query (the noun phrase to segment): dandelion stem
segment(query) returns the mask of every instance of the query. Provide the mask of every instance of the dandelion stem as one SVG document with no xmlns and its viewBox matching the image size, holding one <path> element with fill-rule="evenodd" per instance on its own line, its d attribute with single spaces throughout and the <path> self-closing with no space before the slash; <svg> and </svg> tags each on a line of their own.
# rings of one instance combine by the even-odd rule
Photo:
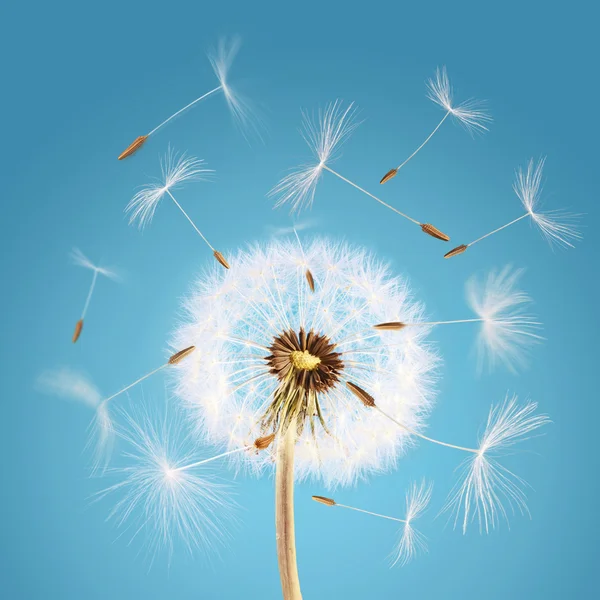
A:
<svg viewBox="0 0 600 600">
<path fill-rule="evenodd" d="M 360 191 L 372 198 L 378 202 L 401 216 L 407 219 L 420 226 L 422 224 L 418 221 L 401 212 L 364 189 L 351 181 L 347 179 L 323 163 L 322 168 L 328 171 L 347 183 L 351 185 Z"/>
<path fill-rule="evenodd" d="M 528 212 L 523 215 L 504 225 L 490 232 L 470 243 L 466 246 L 471 246 L 480 241 L 504 229 L 525 218 L 531 215 Z"/>
<path fill-rule="evenodd" d="M 420 146 L 403 162 L 397 167 L 396 171 L 398 171 L 412 159 L 429 141 L 438 130 L 450 114 L 451 114 L 449 110 L 441 120 L 435 128 Z"/>
<path fill-rule="evenodd" d="M 479 454 L 480 450 L 455 445 L 444 442 L 431 438 L 412 429 L 400 422 L 395 419 L 382 410 L 377 406 L 372 407 L 381 414 L 412 435 L 416 436 L 424 440 L 443 446 L 451 448 L 476 454 Z"/>
<path fill-rule="evenodd" d="M 455 320 L 432 322 L 425 322 L 407 323 L 406 326 L 423 326 L 421 325 L 434 326 L 448 324 L 469 323 L 486 321 L 482 318 L 473 318 L 471 319 Z"/>
<path fill-rule="evenodd" d="M 206 93 L 193 101 L 172 115 L 156 127 L 149 133 L 146 135 L 149 137 L 173 119 L 183 112 L 190 108 L 194 105 L 199 102 L 216 92 L 222 89 L 222 86 L 218 86 L 218 87 Z"/>
<path fill-rule="evenodd" d="M 294 454 L 297 432 L 295 419 L 294 418 L 287 428 L 278 445 L 276 464 L 275 493 L 275 512 L 277 552 L 282 589 L 283 600 L 302 600 L 296 557 L 294 515 Z"/>
<path fill-rule="evenodd" d="M 172 469 L 171 468 L 171 472 L 178 472 L 188 470 L 196 467 L 228 456 L 234 454 L 251 449 L 253 446 L 245 446 L 233 450 L 227 451 L 218 455 L 193 463 Z"/>
<path fill-rule="evenodd" d="M 98 274 L 98 270 L 94 269 L 93 277 L 89 291 L 86 299 L 81 318 L 82 321 L 85 318 L 89 305 L 95 286 Z"/>
<path fill-rule="evenodd" d="M 380 514 L 361 509 L 337 503 L 333 506 L 335 506 L 348 509 L 377 517 L 394 521 L 407 524 L 406 520 L 401 519 Z"/>
<path fill-rule="evenodd" d="M 171 364 L 167 362 L 159 367 L 148 373 L 144 375 L 137 380 L 123 388 L 114 394 L 107 398 L 102 401 L 101 406 L 107 403 L 111 400 L 148 378 Z"/>
<path fill-rule="evenodd" d="M 166 189 L 167 194 L 168 194 L 176 205 L 187 219 L 196 231 L 213 252 L 215 252 L 215 248 L 210 244 L 206 238 L 197 227 L 192 220 L 171 193 L 169 189 Z"/>
</svg>

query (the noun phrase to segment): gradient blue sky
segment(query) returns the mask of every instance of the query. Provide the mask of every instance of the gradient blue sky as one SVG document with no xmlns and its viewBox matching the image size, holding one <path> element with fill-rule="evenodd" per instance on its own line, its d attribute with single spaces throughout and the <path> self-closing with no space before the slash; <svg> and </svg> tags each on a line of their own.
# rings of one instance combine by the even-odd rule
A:
<svg viewBox="0 0 600 600">
<path fill-rule="evenodd" d="M 169 567 L 164 554 L 150 568 L 142 543 L 122 537 L 106 519 L 111 502 L 89 503 L 89 496 L 105 484 L 87 477 L 87 457 L 82 453 L 90 416 L 83 407 L 37 394 L 33 383 L 40 370 L 66 365 L 85 370 L 107 395 L 161 362 L 182 294 L 211 256 L 171 204 L 161 206 L 151 227 L 142 234 L 128 225 L 122 211 L 136 188 L 158 173 L 158 158 L 169 144 L 205 159 L 217 172 L 213 183 L 189 185 L 178 197 L 223 252 L 270 236 L 270 227 L 289 226 L 290 219 L 264 196 L 286 169 L 309 158 L 298 132 L 301 108 L 313 109 L 337 97 L 358 102 L 364 122 L 346 145 L 336 169 L 413 214 L 440 225 L 460 244 L 521 214 L 511 189 L 514 169 L 532 157 L 547 155 L 545 195 L 549 206 L 586 213 L 586 238 L 573 251 L 555 253 L 525 221 L 450 262 L 440 259 L 446 247 L 331 176 L 323 178 L 312 213 L 313 230 L 370 247 L 412 281 L 416 293 L 436 318 L 459 318 L 467 313 L 462 286 L 470 274 L 509 263 L 528 268 L 522 283 L 534 298 L 548 340 L 535 350 L 531 368 L 517 377 L 502 370 L 477 378 L 470 327 L 434 331 L 444 362 L 439 401 L 430 423 L 431 435 L 471 445 L 490 405 L 509 391 L 537 399 L 555 423 L 506 462 L 534 486 L 529 498 L 533 520 L 519 517 L 487 537 L 473 530 L 465 537 L 434 518 L 452 484 L 460 456 L 424 444 L 407 456 L 397 471 L 336 494 L 341 502 L 399 515 L 408 481 L 424 475 L 436 482 L 433 506 L 421 523 L 431 551 L 404 569 L 388 569 L 385 560 L 397 536 L 391 523 L 317 506 L 309 495 L 325 491 L 318 485 L 302 484 L 296 491 L 299 565 L 305 599 L 332 598 L 591 598 L 596 590 L 598 477 L 597 431 L 600 414 L 597 390 L 597 256 L 592 235 L 598 224 L 597 8 L 588 3 L 506 2 L 487 7 L 480 3 L 286 3 L 108 2 L 92 4 L 76 2 L 24 3 L 2 8 L 2 145 L 1 273 L 2 364 L 0 597 L 14 599 L 279 598 L 271 480 L 238 477 L 236 493 L 243 510 L 231 544 L 218 558 L 190 557 L 179 547 Z M 245 42 L 231 77 L 263 109 L 269 129 L 265 144 L 248 145 L 232 124 L 222 98 L 212 98 L 165 129 L 134 158 L 121 163 L 115 159 L 128 143 L 216 83 L 203 52 L 222 35 L 239 33 Z M 449 122 L 397 180 L 379 189 L 378 178 L 419 144 L 443 113 L 425 98 L 424 82 L 439 64 L 447 64 L 458 98 L 487 98 L 495 120 L 490 134 L 475 140 Z M 81 340 L 75 347 L 69 341 L 89 284 L 89 273 L 68 263 L 71 246 L 122 270 L 124 282 L 99 281 Z M 130 401 L 164 402 L 165 381 L 159 376 L 133 393 Z"/>
</svg>

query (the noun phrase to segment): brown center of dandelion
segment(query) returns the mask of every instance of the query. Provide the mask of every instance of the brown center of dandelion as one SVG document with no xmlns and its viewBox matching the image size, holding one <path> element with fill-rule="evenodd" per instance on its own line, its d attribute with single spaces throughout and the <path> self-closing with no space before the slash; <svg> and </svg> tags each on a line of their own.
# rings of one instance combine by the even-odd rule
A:
<svg viewBox="0 0 600 600">
<path fill-rule="evenodd" d="M 323 392 L 333 387 L 339 380 L 340 374 L 344 367 L 340 352 L 335 352 L 335 344 L 326 336 L 311 331 L 307 333 L 302 327 L 298 333 L 290 330 L 274 338 L 273 342 L 270 348 L 271 354 L 266 359 L 272 373 L 281 381 L 292 379 L 295 387 L 314 392 Z"/>
</svg>

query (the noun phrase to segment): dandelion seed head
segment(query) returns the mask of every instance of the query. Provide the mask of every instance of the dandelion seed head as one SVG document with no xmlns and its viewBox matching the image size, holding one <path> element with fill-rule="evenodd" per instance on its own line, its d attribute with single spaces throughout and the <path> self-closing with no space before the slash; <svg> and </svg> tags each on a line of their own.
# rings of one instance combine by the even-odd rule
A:
<svg viewBox="0 0 600 600">
<path fill-rule="evenodd" d="M 485 278 L 471 277 L 466 284 L 467 303 L 482 321 L 480 332 L 477 341 L 478 366 L 480 370 L 486 364 L 491 370 L 499 360 L 512 371 L 516 371 L 517 367 L 527 365 L 530 347 L 543 339 L 538 333 L 542 325 L 526 311 L 533 300 L 517 286 L 524 271 L 507 265 L 503 269 L 490 271 Z"/>
<path fill-rule="evenodd" d="M 531 433 L 550 422 L 548 416 L 541 414 L 536 415 L 537 403 L 529 402 L 519 406 L 517 396 L 507 397 L 504 402 L 491 408 L 485 430 L 479 441 L 479 448 L 477 453 L 468 458 L 463 466 L 463 473 L 443 510 L 451 511 L 455 516 L 454 521 L 455 527 L 460 522 L 464 534 L 470 522 L 478 521 L 480 532 L 496 528 L 501 520 L 508 521 L 509 513 L 529 514 L 524 489 L 527 483 L 500 464 L 497 459 L 505 450 L 528 438 Z"/>
<path fill-rule="evenodd" d="M 125 443 L 127 450 L 122 454 L 125 466 L 108 469 L 107 475 L 119 478 L 118 482 L 96 494 L 96 501 L 108 497 L 117 499 L 107 518 L 115 521 L 117 527 L 130 532 L 133 539 L 143 533 L 149 548 L 155 553 L 165 549 L 170 556 L 173 552 L 176 542 L 180 541 L 190 552 L 196 548 L 214 554 L 229 538 L 229 528 L 236 505 L 231 496 L 229 487 L 216 476 L 212 465 L 201 465 L 188 469 L 183 468 L 199 460 L 190 438 L 182 435 L 182 419 L 153 414 L 146 409 L 139 409 L 129 414 L 121 411 L 117 433 L 120 440 Z"/>
<path fill-rule="evenodd" d="M 427 81 L 427 96 L 432 101 L 454 116 L 458 121 L 471 134 L 489 131 L 487 125 L 493 120 L 485 108 L 483 102 L 471 99 L 454 106 L 452 88 L 447 74 L 446 67 L 441 68 L 437 67 L 435 76 Z"/>
<path fill-rule="evenodd" d="M 277 198 L 276 207 L 289 203 L 295 212 L 312 206 L 317 185 L 325 165 L 335 160 L 339 155 L 339 149 L 360 123 L 356 121 L 356 109 L 353 103 L 344 108 L 341 101 L 337 100 L 326 106 L 325 110 L 319 110 L 316 115 L 311 115 L 303 111 L 303 119 L 301 133 L 316 159 L 316 164 L 304 165 L 294 170 L 286 176 L 270 191 L 269 195 Z"/>
<path fill-rule="evenodd" d="M 427 508 L 431 498 L 432 490 L 432 485 L 423 481 L 420 483 L 413 482 L 406 494 L 406 520 L 401 529 L 401 534 L 392 554 L 391 559 L 391 567 L 398 565 L 402 567 L 412 560 L 418 553 L 427 551 L 426 537 L 412 526 L 412 522 L 420 517 Z"/>
<path fill-rule="evenodd" d="M 167 153 L 161 160 L 161 167 L 162 177 L 160 181 L 147 184 L 136 193 L 125 208 L 125 212 L 129 214 L 129 224 L 137 223 L 140 230 L 150 224 L 160 201 L 167 193 L 185 183 L 196 181 L 205 181 L 213 171 L 206 168 L 204 160 L 176 153 L 170 146 Z"/>
<path fill-rule="evenodd" d="M 285 380 L 277 362 L 288 368 L 284 355 L 273 354 L 274 340 L 290 331 L 322 351 L 332 345 L 322 363 L 306 361 L 307 369 L 295 375 L 308 386 L 313 384 L 318 404 L 310 409 L 296 447 L 295 475 L 300 479 L 312 476 L 330 486 L 351 483 L 371 472 L 391 468 L 410 442 L 407 433 L 376 413 L 367 413 L 344 383 L 349 379 L 377 396 L 379 405 L 415 430 L 420 428 L 432 402 L 435 385 L 437 357 L 426 341 L 427 331 L 422 327 L 406 333 L 372 330 L 375 323 L 394 320 L 412 323 L 422 319 L 423 307 L 412 298 L 407 280 L 392 276 L 387 268 L 362 249 L 324 240 L 312 240 L 299 247 L 296 241 L 277 239 L 264 246 L 256 245 L 239 253 L 225 277 L 213 270 L 198 280 L 184 304 L 184 316 L 171 341 L 176 348 L 184 341 L 197 347 L 193 355 L 172 370 L 177 392 L 195 422 L 201 440 L 235 447 L 247 444 L 268 432 L 263 431 L 265 413 L 273 405 L 274 395 Z M 272 467 L 272 455 L 268 451 L 254 456 L 244 455 L 239 458 L 260 470 Z M 308 266 L 313 276 L 315 291 L 311 290 L 305 275 Z M 296 361 L 301 368 L 305 361 Z"/>
<path fill-rule="evenodd" d="M 521 167 L 517 170 L 515 182 L 513 188 L 524 207 L 540 230 L 543 236 L 551 246 L 555 245 L 559 247 L 573 247 L 574 242 L 580 240 L 582 236 L 578 228 L 580 216 L 561 210 L 548 211 L 542 212 L 541 207 L 542 180 L 545 157 L 539 160 L 537 164 L 531 158 L 525 171 Z"/>
</svg>

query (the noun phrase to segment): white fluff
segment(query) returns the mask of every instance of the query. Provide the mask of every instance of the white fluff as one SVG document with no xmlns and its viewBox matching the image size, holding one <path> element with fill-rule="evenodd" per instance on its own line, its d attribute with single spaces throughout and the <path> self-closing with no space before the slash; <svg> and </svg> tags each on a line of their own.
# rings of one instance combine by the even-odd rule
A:
<svg viewBox="0 0 600 600">
<path fill-rule="evenodd" d="M 202 181 L 207 179 L 212 170 L 205 168 L 204 160 L 186 156 L 185 154 L 178 154 L 169 147 L 166 155 L 161 159 L 161 165 L 162 177 L 160 181 L 145 185 L 136 193 L 126 207 L 125 212 L 129 214 L 129 224 L 137 223 L 141 230 L 151 222 L 160 201 L 169 191 L 175 189 L 182 184 L 193 181 Z"/>
<path fill-rule="evenodd" d="M 402 332 L 374 331 L 372 325 L 389 321 L 417 322 L 422 319 L 422 306 L 411 298 L 407 281 L 392 274 L 363 249 L 320 239 L 302 244 L 280 240 L 239 252 L 225 276 L 219 268 L 199 278 L 185 302 L 182 322 L 172 338 L 173 349 L 194 345 L 197 350 L 173 369 L 177 392 L 193 416 L 201 442 L 224 444 L 230 449 L 246 446 L 264 433 L 257 422 L 271 401 L 279 381 L 267 371 L 265 360 L 274 337 L 291 328 L 297 331 L 301 326 L 329 336 L 344 354 L 345 374 L 336 387 L 320 398 L 329 435 L 317 424 L 315 438 L 307 426 L 296 447 L 296 478 L 311 476 L 330 486 L 352 483 L 368 474 L 392 468 L 410 442 L 410 435 L 376 412 L 367 413 L 356 397 L 345 388 L 348 379 L 376 396 L 379 405 L 414 430 L 420 430 L 432 402 L 437 358 L 425 342 L 427 328 L 408 328 Z M 272 467 L 270 452 L 263 452 L 254 457 L 244 456 L 254 468 Z M 308 267 L 316 281 L 316 292 L 311 292 L 304 277 Z"/>
<path fill-rule="evenodd" d="M 420 517 L 426 510 L 431 498 L 433 488 L 432 484 L 427 484 L 424 479 L 420 484 L 413 482 L 406 494 L 406 513 L 405 522 L 401 529 L 401 534 L 397 544 L 391 557 L 391 566 L 399 565 L 404 566 L 414 558 L 418 553 L 427 551 L 427 546 L 425 537 L 417 530 L 413 528 L 412 522 Z"/>
<path fill-rule="evenodd" d="M 535 415 L 536 403 L 528 402 L 522 406 L 518 405 L 516 395 L 511 398 L 507 396 L 503 404 L 491 407 L 485 430 L 479 441 L 479 450 L 468 458 L 464 467 L 464 475 L 451 495 L 444 509 L 455 512 L 455 526 L 460 522 L 464 534 L 468 524 L 474 520 L 478 521 L 480 530 L 487 532 L 497 526 L 501 518 L 508 520 L 507 510 L 528 514 L 526 495 L 522 488 L 526 485 L 524 481 L 500 464 L 496 458 L 513 445 L 528 438 L 533 431 L 550 422 L 546 415 Z"/>
<path fill-rule="evenodd" d="M 471 133 L 475 133 L 488 131 L 487 124 L 493 120 L 485 109 L 482 101 L 469 100 L 457 105 L 453 105 L 452 88 L 444 65 L 441 69 L 437 68 L 434 77 L 428 80 L 427 84 L 428 92 L 428 98 L 454 116 L 458 121 L 462 125 Z"/>
<path fill-rule="evenodd" d="M 73 248 L 70 255 L 73 264 L 89 269 L 99 274 L 101 274 L 109 278 L 117 281 L 120 279 L 120 275 L 113 269 L 109 269 L 97 266 L 93 263 L 77 248 Z"/>
<path fill-rule="evenodd" d="M 344 108 L 341 101 L 337 100 L 327 105 L 324 111 L 319 111 L 316 116 L 303 112 L 303 119 L 301 132 L 316 160 L 316 164 L 305 165 L 296 169 L 291 173 L 283 178 L 268 194 L 277 198 L 276 207 L 290 203 L 293 211 L 297 211 L 312 206 L 317 185 L 325 165 L 337 158 L 340 147 L 359 125 L 355 118 L 356 110 L 353 103 Z"/>
<path fill-rule="evenodd" d="M 483 322 L 477 341 L 479 368 L 486 364 L 491 368 L 500 360 L 512 371 L 527 364 L 529 347 L 543 339 L 538 333 L 541 325 L 535 318 L 527 313 L 527 307 L 532 301 L 528 295 L 517 287 L 524 270 L 514 269 L 509 265 L 500 270 L 491 270 L 483 280 L 473 276 L 467 281 L 466 288 L 467 303 Z"/>
<path fill-rule="evenodd" d="M 198 460 L 198 454 L 189 438 L 181 435 L 182 423 L 175 415 L 152 414 L 143 406 L 130 414 L 120 411 L 123 424 L 117 428 L 117 434 L 127 447 L 123 454 L 129 466 L 109 469 L 108 474 L 117 476 L 122 480 L 96 494 L 96 500 L 120 495 L 109 515 L 108 519 L 114 519 L 118 527 L 130 530 L 133 538 L 143 529 L 147 532 L 149 545 L 155 552 L 162 548 L 172 555 L 175 538 L 181 539 L 190 552 L 197 548 L 213 553 L 228 540 L 229 535 L 227 526 L 232 517 L 232 512 L 236 505 L 231 497 L 230 488 L 215 475 L 213 465 L 203 465 L 185 470 L 178 470 Z"/>
<path fill-rule="evenodd" d="M 516 178 L 513 188 L 526 210 L 532 218 L 534 223 L 538 226 L 542 234 L 551 246 L 573 247 L 574 242 L 583 238 L 578 228 L 579 215 L 574 214 L 559 210 L 540 212 L 541 200 L 543 169 L 545 162 L 545 158 L 540 159 L 535 165 L 533 158 L 528 163 L 526 171 L 519 167 L 516 173 Z"/>
<path fill-rule="evenodd" d="M 36 381 L 36 389 L 42 393 L 81 403 L 94 411 L 94 416 L 89 428 L 90 434 L 87 447 L 92 453 L 92 472 L 103 472 L 107 467 L 111 457 L 114 444 L 114 429 L 111 416 L 99 390 L 89 378 L 82 373 L 67 367 L 53 370 L 46 370 L 39 375 Z"/>
</svg>

